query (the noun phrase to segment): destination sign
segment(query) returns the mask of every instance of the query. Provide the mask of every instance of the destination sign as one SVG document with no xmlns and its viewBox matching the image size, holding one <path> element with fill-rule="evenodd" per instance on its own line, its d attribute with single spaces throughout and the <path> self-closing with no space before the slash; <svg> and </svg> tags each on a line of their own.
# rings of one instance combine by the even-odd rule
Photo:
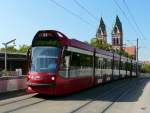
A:
<svg viewBox="0 0 150 113">
<path fill-rule="evenodd" d="M 39 38 L 41 39 L 37 39 L 33 42 L 32 46 L 59 46 L 59 42 L 55 39 L 49 39 L 51 38 L 47 39 L 43 38 L 44 39 Z"/>
</svg>

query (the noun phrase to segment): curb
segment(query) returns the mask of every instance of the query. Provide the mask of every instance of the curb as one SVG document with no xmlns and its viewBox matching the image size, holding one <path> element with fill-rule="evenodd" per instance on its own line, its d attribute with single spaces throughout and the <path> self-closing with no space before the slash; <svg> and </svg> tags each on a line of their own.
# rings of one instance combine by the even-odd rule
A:
<svg viewBox="0 0 150 113">
<path fill-rule="evenodd" d="M 27 94 L 25 89 L 19 89 L 21 90 L 14 91 L 4 92 L 0 93 L 0 101 L 3 100 L 16 97 L 20 96 L 25 95 Z"/>
</svg>

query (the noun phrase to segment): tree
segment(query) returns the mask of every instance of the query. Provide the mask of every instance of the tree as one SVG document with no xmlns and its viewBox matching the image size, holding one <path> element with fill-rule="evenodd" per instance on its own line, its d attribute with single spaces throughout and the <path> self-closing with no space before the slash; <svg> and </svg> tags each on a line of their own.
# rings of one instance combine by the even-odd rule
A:
<svg viewBox="0 0 150 113">
<path fill-rule="evenodd" d="M 13 46 L 8 46 L 7 48 L 7 52 L 17 52 L 17 49 Z M 1 51 L 4 52 L 5 52 L 5 48 L 1 48 Z"/>
<path fill-rule="evenodd" d="M 26 53 L 30 47 L 29 45 L 24 44 L 19 46 L 19 50 L 18 51 L 22 53 Z"/>
<path fill-rule="evenodd" d="M 21 44 L 17 50 L 14 46 L 8 46 L 7 48 L 7 52 L 14 53 L 14 52 L 21 53 L 26 53 L 30 47 L 29 45 L 23 44 L 22 46 Z M 0 51 L 5 52 L 5 48 L 1 48 Z"/>
<path fill-rule="evenodd" d="M 150 64 L 142 64 L 141 69 L 142 72 L 145 73 L 150 73 Z"/>
<path fill-rule="evenodd" d="M 116 53 L 122 56 L 123 56 L 133 59 L 133 56 L 129 55 L 128 53 L 123 50 L 117 50 L 119 49 L 114 50 L 112 47 L 112 45 L 102 42 L 101 42 L 95 38 L 92 38 L 90 42 L 90 45 L 96 48 L 102 49 L 107 51 L 111 51 Z"/>
<path fill-rule="evenodd" d="M 111 45 L 108 44 L 103 42 L 103 43 L 96 39 L 97 38 L 92 38 L 90 42 L 90 46 L 91 45 L 96 48 L 102 49 L 107 51 L 111 51 L 112 49 Z"/>
<path fill-rule="evenodd" d="M 89 44 L 89 42 L 88 41 L 84 41 L 84 43 Z"/>
</svg>

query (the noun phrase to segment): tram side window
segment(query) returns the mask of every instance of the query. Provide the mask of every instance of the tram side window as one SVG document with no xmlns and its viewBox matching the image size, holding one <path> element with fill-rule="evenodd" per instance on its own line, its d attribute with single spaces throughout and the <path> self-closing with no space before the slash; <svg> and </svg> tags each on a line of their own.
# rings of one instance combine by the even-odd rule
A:
<svg viewBox="0 0 150 113">
<path fill-rule="evenodd" d="M 93 58 L 92 56 L 79 53 L 72 52 L 71 60 L 70 65 L 70 77 L 75 77 L 79 76 L 77 77 L 82 76 L 92 76 L 93 74 Z"/>
<path fill-rule="evenodd" d="M 68 78 L 69 77 L 69 73 L 70 63 L 71 52 L 70 52 L 66 50 L 63 52 L 63 53 L 60 64 L 60 71 L 59 72 L 60 76 L 65 77 L 63 78 Z"/>
<path fill-rule="evenodd" d="M 127 65 L 126 67 L 127 63 L 125 61 L 124 66 L 125 70 L 127 70 Z"/>
<path fill-rule="evenodd" d="M 79 68 L 81 64 L 80 59 L 80 54 L 76 53 L 72 53 L 71 60 L 71 68 Z"/>
<path fill-rule="evenodd" d="M 132 68 L 135 73 L 136 71 L 136 64 L 133 64 L 133 68 Z"/>
<path fill-rule="evenodd" d="M 120 70 L 123 70 L 123 63 L 124 62 L 120 61 Z"/>
<path fill-rule="evenodd" d="M 120 70 L 126 70 L 125 66 L 125 62 L 121 61 L 120 64 L 121 62 L 120 66 Z"/>
<path fill-rule="evenodd" d="M 113 62 L 113 59 L 111 59 L 111 69 L 113 69 L 113 64 L 114 66 Z"/>
<path fill-rule="evenodd" d="M 110 59 L 108 59 L 107 65 L 107 69 L 111 69 L 112 67 L 112 60 Z"/>
<path fill-rule="evenodd" d="M 107 69 L 107 64 L 108 62 L 106 58 L 104 58 L 103 61 L 104 66 L 103 69 Z"/>
<path fill-rule="evenodd" d="M 100 65 L 99 64 L 98 57 L 96 57 L 95 62 L 95 68 L 99 68 Z"/>
<path fill-rule="evenodd" d="M 124 67 L 122 66 L 124 66 L 122 61 L 120 61 L 119 65 L 119 69 L 122 70 L 123 70 Z"/>
<path fill-rule="evenodd" d="M 115 60 L 114 61 L 114 69 L 118 70 L 119 68 L 119 61 Z"/>
<path fill-rule="evenodd" d="M 111 69 L 112 67 L 112 62 L 114 62 L 110 59 L 108 59 L 100 57 L 96 57 L 96 63 L 95 61 L 96 65 L 96 68 L 99 69 Z"/>
<path fill-rule="evenodd" d="M 130 71 L 131 69 L 131 63 L 128 62 L 127 65 L 127 70 Z"/>
<path fill-rule="evenodd" d="M 123 62 L 123 70 L 126 70 L 126 64 L 127 63 Z"/>
<path fill-rule="evenodd" d="M 96 65 L 96 68 L 99 69 L 103 69 L 104 67 L 104 61 L 102 57 L 96 57 L 96 63 L 95 61 Z"/>
<path fill-rule="evenodd" d="M 117 65 L 117 61 L 114 61 L 114 68 L 117 69 L 118 68 Z"/>
<path fill-rule="evenodd" d="M 137 70 L 137 65 L 137 64 L 134 65 L 135 69 L 135 73 Z M 141 67 L 138 68 L 139 69 L 141 69 Z"/>
<path fill-rule="evenodd" d="M 132 64 L 132 72 L 134 72 L 134 64 L 132 62 L 131 66 Z"/>
<path fill-rule="evenodd" d="M 128 70 L 128 62 L 126 62 L 125 65 L 126 70 Z"/>
<path fill-rule="evenodd" d="M 129 63 L 129 69 L 131 72 L 132 68 L 132 63 Z"/>
<path fill-rule="evenodd" d="M 105 65 L 105 69 L 111 69 L 111 59 L 108 59 L 104 58 Z"/>
</svg>

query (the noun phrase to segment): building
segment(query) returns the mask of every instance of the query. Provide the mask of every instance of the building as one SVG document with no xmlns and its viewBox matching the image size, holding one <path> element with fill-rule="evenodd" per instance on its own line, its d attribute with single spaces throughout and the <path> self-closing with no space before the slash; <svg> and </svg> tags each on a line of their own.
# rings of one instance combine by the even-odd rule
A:
<svg viewBox="0 0 150 113">
<path fill-rule="evenodd" d="M 16 53 L 7 53 L 7 70 L 10 71 L 15 71 L 17 69 L 22 69 L 23 74 L 26 74 L 28 70 L 28 66 L 27 61 L 26 54 Z M 5 66 L 4 68 L 5 62 L 5 53 L 4 52 L 0 52 L 0 71 L 4 70 Z"/>
<path fill-rule="evenodd" d="M 136 59 L 136 47 L 134 46 L 132 47 L 124 47 L 123 50 L 129 54 L 131 56 L 132 56 L 133 59 Z"/>
<path fill-rule="evenodd" d="M 142 64 L 148 64 L 149 66 L 150 62 L 150 61 L 142 61 Z"/>
<path fill-rule="evenodd" d="M 100 44 L 105 43 L 107 43 L 107 38 L 106 27 L 104 23 L 103 18 L 101 17 L 99 26 L 96 34 L 96 38 Z"/>
<path fill-rule="evenodd" d="M 116 21 L 114 27 L 113 25 L 112 36 L 112 45 L 113 49 L 114 49 L 117 50 L 115 49 L 122 50 L 123 48 L 123 37 L 122 24 L 118 16 L 116 16 Z"/>
<path fill-rule="evenodd" d="M 136 59 L 136 48 L 135 46 L 131 47 L 123 47 L 123 33 L 122 24 L 118 16 L 116 16 L 115 24 L 114 24 L 111 35 L 112 35 L 112 48 L 115 50 L 123 50 L 131 56 L 132 56 L 133 59 Z M 99 43 L 100 44 L 107 43 L 107 36 L 106 27 L 102 17 L 101 16 L 100 23 L 98 29 L 96 33 L 96 38 Z"/>
</svg>

